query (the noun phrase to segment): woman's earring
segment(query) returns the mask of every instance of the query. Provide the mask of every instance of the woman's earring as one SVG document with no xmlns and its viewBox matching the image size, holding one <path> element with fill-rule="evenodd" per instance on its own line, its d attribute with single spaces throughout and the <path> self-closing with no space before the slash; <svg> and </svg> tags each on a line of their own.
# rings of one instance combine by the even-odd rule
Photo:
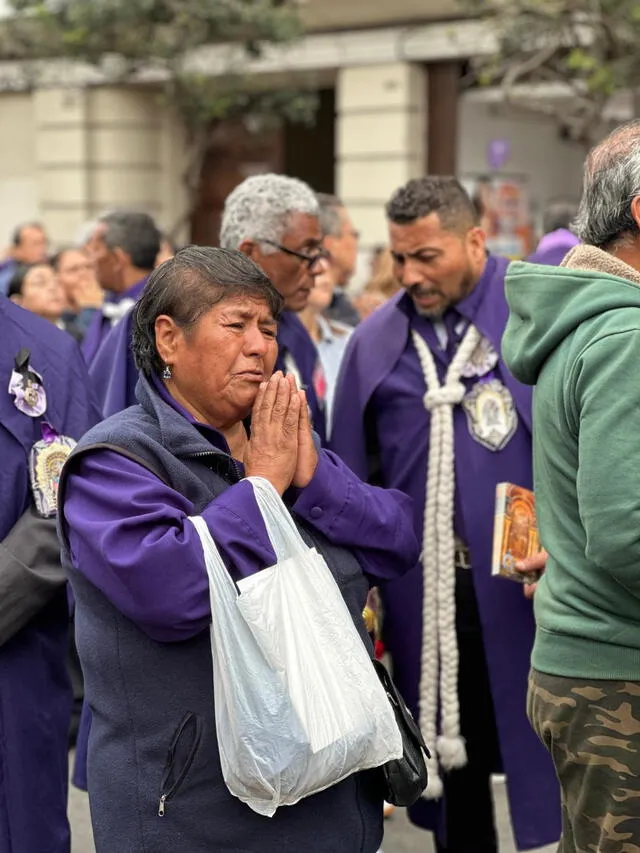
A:
<svg viewBox="0 0 640 853">
<path fill-rule="evenodd" d="M 163 370 L 162 373 L 162 379 L 164 380 L 168 380 L 172 378 L 172 373 L 171 366 L 169 365 L 165 365 Z"/>
</svg>

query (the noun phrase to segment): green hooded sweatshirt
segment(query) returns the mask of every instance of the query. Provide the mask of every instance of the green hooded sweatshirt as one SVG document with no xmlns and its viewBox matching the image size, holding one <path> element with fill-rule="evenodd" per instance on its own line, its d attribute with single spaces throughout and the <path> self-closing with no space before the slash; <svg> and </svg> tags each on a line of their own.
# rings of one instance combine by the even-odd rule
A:
<svg viewBox="0 0 640 853">
<path fill-rule="evenodd" d="M 547 568 L 535 594 L 535 612 L 538 629 L 531 662 L 539 672 L 572 678 L 640 681 L 640 273 L 605 252 L 590 246 L 577 246 L 559 268 L 517 263 L 510 266 L 505 285 L 511 314 L 503 340 L 503 357 L 516 379 L 535 386 L 533 410 L 534 479 L 541 541 L 549 553 Z"/>
</svg>

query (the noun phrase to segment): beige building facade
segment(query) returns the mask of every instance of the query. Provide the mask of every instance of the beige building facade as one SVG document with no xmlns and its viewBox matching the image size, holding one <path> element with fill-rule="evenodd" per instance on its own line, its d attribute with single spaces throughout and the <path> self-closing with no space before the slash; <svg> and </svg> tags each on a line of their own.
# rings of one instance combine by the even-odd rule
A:
<svg viewBox="0 0 640 853">
<path fill-rule="evenodd" d="M 479 22 L 459 17 L 454 3 L 399 0 L 393 4 L 380 0 L 313 0 L 305 7 L 310 31 L 299 43 L 285 50 L 270 50 L 249 69 L 270 79 L 297 79 L 333 91 L 333 183 L 315 189 L 334 190 L 345 200 L 362 235 L 364 250 L 386 242 L 383 204 L 398 185 L 426 171 L 440 132 L 454 140 L 439 156 L 467 182 L 487 172 L 517 176 L 527 187 L 534 216 L 552 196 L 578 196 L 583 150 L 559 139 L 552 121 L 510 113 L 480 92 L 469 92 L 433 108 L 439 91 L 429 90 L 429 77 L 443 67 L 459 69 L 473 52 L 490 49 L 492 39 Z M 0 123 L 4 129 L 0 165 L 0 241 L 7 240 L 15 223 L 31 219 L 42 219 L 56 245 L 75 240 L 83 223 L 107 209 L 124 206 L 147 210 L 168 230 L 183 217 L 187 201 L 183 183 L 185 140 L 179 121 L 162 107 L 154 87 L 113 87 L 79 81 L 72 85 L 52 86 L 30 93 L 0 92 Z M 491 170 L 487 158 L 488 145 L 495 139 L 506 140 L 510 153 L 500 168 Z M 220 61 L 215 49 L 196 58 L 200 68 L 215 73 Z"/>
<path fill-rule="evenodd" d="M 179 123 L 157 108 L 157 95 L 144 89 L 95 87 L 42 89 L 30 94 L 0 94 L 0 124 L 11 132 L 5 133 L 0 160 L 0 234 L 8 235 L 17 222 L 36 219 L 44 222 L 55 243 L 60 244 L 75 240 L 81 226 L 104 210 L 120 206 L 144 209 L 167 224 L 184 205 L 180 166 L 183 158 L 184 144 Z"/>
</svg>

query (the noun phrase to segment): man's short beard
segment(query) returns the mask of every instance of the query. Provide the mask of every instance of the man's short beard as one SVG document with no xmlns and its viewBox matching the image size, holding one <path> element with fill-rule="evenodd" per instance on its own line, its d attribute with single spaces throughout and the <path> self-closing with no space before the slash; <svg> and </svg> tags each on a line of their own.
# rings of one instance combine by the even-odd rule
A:
<svg viewBox="0 0 640 853">
<path fill-rule="evenodd" d="M 414 306 L 419 316 L 426 318 L 435 322 L 437 322 L 441 320 L 444 314 L 450 305 L 451 304 L 447 304 L 444 308 L 440 309 L 431 310 L 420 308 L 414 301 Z"/>
<path fill-rule="evenodd" d="M 470 270 L 460 283 L 461 294 L 459 298 L 455 300 L 449 300 L 441 307 L 434 309 L 428 309 L 420 308 L 414 300 L 414 306 L 419 316 L 424 317 L 434 322 L 440 322 L 448 309 L 464 299 L 472 290 L 476 282 L 474 280 L 473 275 Z"/>
</svg>

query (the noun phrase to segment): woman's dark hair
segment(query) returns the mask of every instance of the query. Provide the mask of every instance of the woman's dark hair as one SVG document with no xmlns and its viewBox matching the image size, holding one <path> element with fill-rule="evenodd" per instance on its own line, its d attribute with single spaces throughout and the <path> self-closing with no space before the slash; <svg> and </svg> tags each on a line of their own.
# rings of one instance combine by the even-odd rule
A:
<svg viewBox="0 0 640 853">
<path fill-rule="evenodd" d="M 170 316 L 185 332 L 191 329 L 214 305 L 231 298 L 248 298 L 263 300 L 276 320 L 283 309 L 283 300 L 261 268 L 240 251 L 227 249 L 190 246 L 177 252 L 173 258 L 164 262 L 151 273 L 142 295 L 133 311 L 132 348 L 137 368 L 147 375 L 161 372 L 164 366 L 156 348 L 155 325 L 157 318 L 162 315 Z"/>
<path fill-rule="evenodd" d="M 15 269 L 8 285 L 7 294 L 8 297 L 22 295 L 25 280 L 28 273 L 34 266 L 44 266 L 48 265 L 45 261 L 41 264 L 18 264 Z"/>
</svg>

